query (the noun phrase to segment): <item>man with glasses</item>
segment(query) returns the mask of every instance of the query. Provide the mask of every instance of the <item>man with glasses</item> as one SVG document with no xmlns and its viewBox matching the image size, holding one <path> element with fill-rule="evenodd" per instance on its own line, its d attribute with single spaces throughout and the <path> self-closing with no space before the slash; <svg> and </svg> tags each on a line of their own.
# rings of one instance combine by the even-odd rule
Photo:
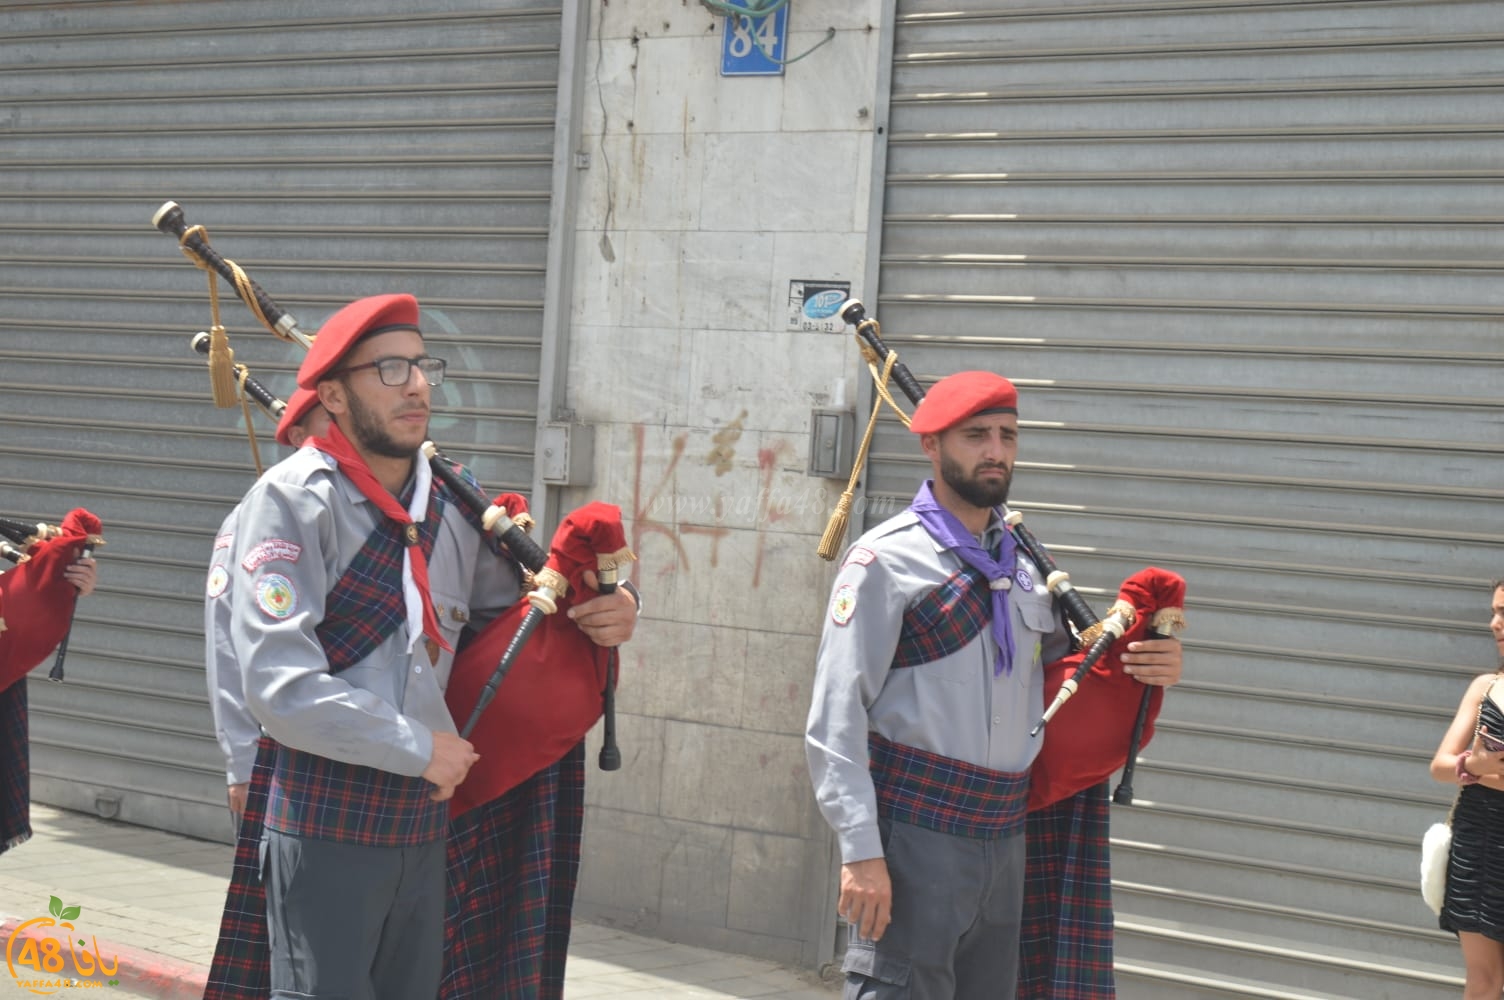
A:
<svg viewBox="0 0 1504 1000">
<path fill-rule="evenodd" d="M 383 295 L 351 302 L 325 324 L 299 370 L 299 387 L 314 391 L 333 422 L 328 432 L 269 470 L 244 498 L 233 546 L 230 639 L 243 675 L 247 705 L 275 745 L 261 847 L 274 998 L 355 997 L 398 1000 L 436 996 L 442 967 L 447 801 L 477 758 L 470 743 L 458 736 L 442 695 L 462 628 L 480 625 L 519 599 L 520 581 L 515 564 L 499 555 L 418 454 L 428 432 L 431 389 L 444 379 L 445 362 L 427 355 L 412 295 Z M 625 593 L 603 598 L 620 635 L 630 636 L 636 602 Z"/>
</svg>

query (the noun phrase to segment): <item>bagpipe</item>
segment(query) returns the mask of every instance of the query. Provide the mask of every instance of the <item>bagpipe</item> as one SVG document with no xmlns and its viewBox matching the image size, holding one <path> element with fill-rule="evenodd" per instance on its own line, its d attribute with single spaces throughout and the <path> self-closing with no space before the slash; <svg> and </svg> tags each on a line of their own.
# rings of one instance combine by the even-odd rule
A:
<svg viewBox="0 0 1504 1000">
<path fill-rule="evenodd" d="M 1048 706 L 1030 735 L 1036 735 L 1054 719 L 1031 771 L 1029 809 L 1037 809 L 1104 781 L 1121 766 L 1124 775 L 1112 799 L 1121 804 L 1133 803 L 1132 780 L 1139 750 L 1150 740 L 1163 697 L 1163 689 L 1143 684 L 1123 672 L 1119 651 L 1138 639 L 1171 637 L 1184 627 L 1185 579 L 1170 571 L 1149 566 L 1126 580 L 1106 618 L 1097 616 L 1047 550 L 1025 526 L 1019 511 L 1008 511 L 1003 521 L 1017 545 L 1045 576 L 1045 587 L 1059 602 L 1077 635 L 1077 651 L 1045 665 L 1045 696 Z M 818 549 L 822 558 L 833 559 L 844 535 L 857 479 L 881 408 L 886 403 L 907 426 L 908 418 L 887 389 L 891 380 L 915 406 L 924 396 L 924 388 L 881 338 L 879 322 L 866 316 L 862 303 L 853 299 L 841 306 L 840 316 L 854 328 L 878 394 L 847 490 L 842 494 Z M 1142 688 L 1134 702 L 1134 686 Z"/>
<path fill-rule="evenodd" d="M 0 537 L 5 538 L 4 551 L 16 567 L 0 574 L 0 691 L 12 686 L 56 650 L 49 678 L 58 682 L 64 679 L 64 662 L 79 591 L 64 576 L 65 568 L 104 544 L 100 519 L 82 507 L 69 512 L 58 524 L 31 523 L 0 516 Z"/>
<path fill-rule="evenodd" d="M 488 500 L 431 441 L 421 449 L 435 476 L 523 570 L 529 593 L 478 632 L 465 635 L 456 654 L 446 690 L 446 704 L 481 757 L 451 800 L 452 816 L 486 802 L 557 761 L 604 716 L 600 769 L 619 769 L 622 755 L 616 743 L 615 692 L 619 664 L 616 649 L 595 646 L 561 610 L 567 609 L 578 595 L 592 596 L 583 575 L 588 568 L 597 574 L 597 591 L 607 594 L 616 588 L 618 567 L 634 558 L 626 545 L 619 507 L 592 502 L 564 518 L 546 551 L 525 532 L 532 523 L 525 500 L 515 493 Z M 216 274 L 221 275 L 269 332 L 308 348 L 314 339 L 235 263 L 213 250 L 202 227 L 188 227 L 180 206 L 169 200 L 153 216 L 153 226 L 177 239 L 184 254 L 208 272 L 215 313 L 214 331 L 193 337 L 193 350 L 209 357 L 212 379 L 223 379 L 225 370 L 275 420 L 286 405 L 232 359 L 218 315 Z M 483 715 L 487 725 L 476 728 Z"/>
</svg>

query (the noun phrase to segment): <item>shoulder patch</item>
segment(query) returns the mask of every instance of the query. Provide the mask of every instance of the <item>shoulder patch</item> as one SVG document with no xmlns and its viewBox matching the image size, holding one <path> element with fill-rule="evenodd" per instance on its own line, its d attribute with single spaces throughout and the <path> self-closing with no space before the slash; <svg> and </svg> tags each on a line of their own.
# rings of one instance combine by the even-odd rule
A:
<svg viewBox="0 0 1504 1000">
<path fill-rule="evenodd" d="M 213 548 L 216 550 L 229 547 L 233 543 L 234 533 L 226 533 L 216 536 Z"/>
<path fill-rule="evenodd" d="M 256 603 L 268 616 L 279 620 L 287 618 L 296 610 L 297 602 L 296 590 L 288 578 L 279 574 L 266 574 L 256 581 Z"/>
<path fill-rule="evenodd" d="M 257 545 L 245 555 L 241 564 L 243 569 L 250 572 L 271 561 L 281 560 L 296 564 L 301 554 L 301 546 L 290 541 L 279 539 L 270 539 Z"/>
<path fill-rule="evenodd" d="M 206 594 L 208 598 L 216 598 L 222 595 L 228 587 L 229 575 L 223 564 L 216 564 L 211 570 L 207 579 Z"/>
<path fill-rule="evenodd" d="M 869 565 L 876 557 L 876 553 L 871 549 L 864 546 L 854 546 L 848 554 L 846 560 L 842 563 L 843 567 L 847 565 Z"/>
<path fill-rule="evenodd" d="M 844 626 L 849 622 L 855 611 L 857 590 L 855 586 L 850 583 L 839 586 L 832 598 L 830 612 L 832 621 L 839 626 Z"/>
</svg>

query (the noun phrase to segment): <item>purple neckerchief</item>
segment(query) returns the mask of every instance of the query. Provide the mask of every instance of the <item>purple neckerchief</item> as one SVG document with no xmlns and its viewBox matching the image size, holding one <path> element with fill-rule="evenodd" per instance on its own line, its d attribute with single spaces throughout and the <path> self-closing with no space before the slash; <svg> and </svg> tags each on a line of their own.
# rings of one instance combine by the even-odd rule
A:
<svg viewBox="0 0 1504 1000">
<path fill-rule="evenodd" d="M 1008 608 L 1008 595 L 1017 560 L 1014 538 L 1006 529 L 1002 532 L 1001 558 L 996 560 L 984 549 L 954 515 L 935 500 L 932 490 L 932 481 L 926 479 L 909 508 L 935 540 L 985 576 L 991 589 L 992 633 L 998 647 L 998 656 L 993 675 L 1011 674 L 1012 637 L 1011 620 Z"/>
</svg>

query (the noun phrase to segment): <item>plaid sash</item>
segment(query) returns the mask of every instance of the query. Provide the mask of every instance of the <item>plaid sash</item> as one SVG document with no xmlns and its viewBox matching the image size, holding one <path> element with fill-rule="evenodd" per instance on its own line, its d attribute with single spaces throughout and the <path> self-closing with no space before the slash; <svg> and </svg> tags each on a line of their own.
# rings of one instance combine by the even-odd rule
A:
<svg viewBox="0 0 1504 1000">
<path fill-rule="evenodd" d="M 442 839 L 447 822 L 448 804 L 430 800 L 431 787 L 425 779 L 337 761 L 286 746 L 277 746 L 265 814 L 266 826 L 284 833 L 373 847 L 413 846 Z M 382 518 L 328 596 L 324 619 L 315 627 L 333 675 L 362 660 L 407 622 L 400 581 L 404 545 L 398 525 Z M 425 557 L 431 553 L 445 506 L 435 485 L 432 489 L 426 519 L 419 529 L 420 546 Z"/>
<path fill-rule="evenodd" d="M 968 566 L 963 568 L 905 611 L 892 667 L 900 668 L 932 663 L 964 648 L 990 627 L 992 613 L 991 592 L 986 580 L 979 571 Z"/>
<path fill-rule="evenodd" d="M 404 546 L 400 527 L 387 518 L 379 518 L 376 526 L 327 597 L 324 618 L 316 627 L 316 633 L 327 655 L 331 673 L 336 673 L 362 660 L 407 622 L 401 580 Z M 419 527 L 419 545 L 425 557 L 431 556 L 445 504 L 436 479 L 431 489 L 426 519 Z M 398 502 L 405 504 L 410 500 L 406 491 Z"/>
<path fill-rule="evenodd" d="M 876 790 L 879 816 L 946 834 L 976 839 L 1000 839 L 1022 830 L 1027 800 L 1028 772 L 998 772 L 888 740 L 869 730 L 868 737 L 870 768 Z"/>
<path fill-rule="evenodd" d="M 1027 854 L 1018 1000 L 1112 1000 L 1115 996 L 1113 968 L 1113 924 L 1108 836 L 1109 803 L 1106 782 L 1029 813 L 1026 828 Z"/>
<path fill-rule="evenodd" d="M 32 834 L 29 822 L 29 752 L 27 698 L 27 682 L 24 677 L 0 692 L 0 853 L 24 843 Z"/>
</svg>

